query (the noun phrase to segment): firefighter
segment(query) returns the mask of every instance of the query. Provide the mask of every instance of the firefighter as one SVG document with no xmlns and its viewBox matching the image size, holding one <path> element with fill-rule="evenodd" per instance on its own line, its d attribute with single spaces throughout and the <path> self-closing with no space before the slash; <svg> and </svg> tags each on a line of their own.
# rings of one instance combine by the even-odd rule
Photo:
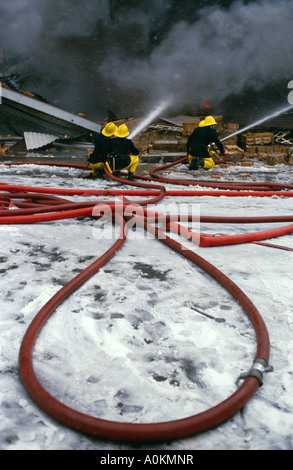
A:
<svg viewBox="0 0 293 470">
<path fill-rule="evenodd" d="M 111 149 L 111 143 L 112 137 L 117 129 L 117 126 L 113 122 L 109 122 L 103 129 L 100 134 L 97 134 L 94 140 L 94 149 L 88 159 L 89 165 L 92 168 L 88 177 L 89 178 L 103 177 L 104 172 L 103 168 Z"/>
<path fill-rule="evenodd" d="M 213 116 L 207 116 L 204 120 L 200 121 L 199 125 L 192 133 L 189 137 L 187 143 L 187 151 L 189 163 L 189 170 L 196 170 L 200 167 L 207 169 L 213 168 L 215 165 L 214 161 L 209 152 L 208 146 L 212 144 L 216 145 L 222 155 L 229 155 L 229 152 L 225 150 L 223 145 L 219 139 L 218 135 L 215 129 L 216 122 Z"/>
<path fill-rule="evenodd" d="M 111 141 L 111 151 L 108 160 L 108 170 L 116 176 L 118 176 L 121 170 L 128 169 L 128 180 L 133 181 L 135 171 L 139 162 L 139 150 L 134 144 L 132 140 L 128 138 L 129 132 L 128 128 L 125 124 L 121 124 L 117 129 L 114 134 L 117 137 Z"/>
</svg>

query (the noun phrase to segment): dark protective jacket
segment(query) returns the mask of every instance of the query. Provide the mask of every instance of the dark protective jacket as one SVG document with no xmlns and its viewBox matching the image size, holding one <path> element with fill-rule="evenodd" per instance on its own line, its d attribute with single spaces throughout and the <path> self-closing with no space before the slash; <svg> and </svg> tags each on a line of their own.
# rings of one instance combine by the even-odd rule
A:
<svg viewBox="0 0 293 470">
<path fill-rule="evenodd" d="M 131 160 L 130 155 L 135 155 L 135 156 L 139 155 L 139 150 L 134 144 L 131 139 L 117 137 L 111 140 L 111 148 L 109 160 L 110 165 L 113 170 L 114 166 L 116 170 L 118 170 L 126 167 L 130 164 Z M 115 164 L 113 160 L 113 159 L 115 159 Z"/>
<path fill-rule="evenodd" d="M 113 140 L 109 137 L 105 136 L 101 133 L 95 136 L 94 141 L 94 150 L 93 152 L 88 159 L 89 162 L 93 164 L 101 162 L 105 163 L 107 159 L 107 157 L 111 149 L 111 142 Z"/>
<path fill-rule="evenodd" d="M 225 152 L 224 146 L 220 141 L 217 132 L 209 126 L 204 127 L 199 127 L 195 129 L 189 137 L 187 143 L 187 152 L 192 156 L 202 158 L 210 158 L 210 154 L 208 152 L 208 148 L 207 148 L 209 144 L 214 143 L 222 154 Z"/>
<path fill-rule="evenodd" d="M 111 152 L 112 154 L 129 156 L 130 154 L 135 155 L 139 155 L 139 150 L 134 144 L 132 140 L 127 138 L 122 138 L 118 137 L 111 140 Z"/>
</svg>

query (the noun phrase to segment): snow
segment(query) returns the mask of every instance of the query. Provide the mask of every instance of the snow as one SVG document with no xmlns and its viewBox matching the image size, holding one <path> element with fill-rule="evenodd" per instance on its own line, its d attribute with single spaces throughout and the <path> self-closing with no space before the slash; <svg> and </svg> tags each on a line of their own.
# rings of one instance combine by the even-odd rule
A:
<svg viewBox="0 0 293 470">
<path fill-rule="evenodd" d="M 65 301 L 52 315 L 39 335 L 34 352 L 34 366 L 39 380 L 52 395 L 66 404 L 82 412 L 105 419 L 128 422 L 150 422 L 174 420 L 196 414 L 218 404 L 235 392 L 237 378 L 251 367 L 256 347 L 253 327 L 240 306 L 225 290 L 204 272 L 157 240 L 138 229 L 130 232 L 127 241 L 117 255 Z M 40 309 L 57 291 L 110 247 L 113 242 L 113 228 L 107 223 L 102 231 L 90 217 L 33 224 L 1 226 L 0 277 L 1 338 L 0 351 L 0 449 L 5 450 L 166 450 L 293 450 L 293 333 L 292 252 L 253 244 L 206 248 L 192 245 L 192 249 L 220 269 L 240 287 L 257 307 L 267 327 L 271 343 L 270 363 L 275 371 L 264 376 L 264 383 L 241 411 L 226 422 L 201 434 L 177 440 L 140 444 L 98 439 L 69 429 L 46 414 L 34 403 L 23 387 L 18 374 L 18 355 L 21 342 L 27 328 Z M 278 197 L 180 197 L 163 199 L 155 208 L 160 211 L 181 207 L 198 207 L 201 215 L 255 216 L 292 214 L 292 198 Z M 122 187 L 112 181 L 83 179 L 84 174 L 81 170 L 58 167 L 22 165 L 0 167 L 1 182 L 33 186 L 69 188 L 105 188 Z M 208 179 L 214 174 L 222 175 L 221 181 L 268 181 L 292 183 L 293 168 L 283 165 L 265 167 L 256 161 L 252 167 L 218 168 L 197 174 L 198 179 Z M 202 224 L 199 228 L 204 232 L 229 234 L 263 230 L 287 224 Z M 168 171 L 167 177 L 191 178 L 184 164 Z M 293 235 L 287 235 L 270 241 L 293 249 Z M 87 199 L 71 195 L 68 199 L 79 201 Z M 168 184 L 167 189 L 181 189 Z"/>
</svg>

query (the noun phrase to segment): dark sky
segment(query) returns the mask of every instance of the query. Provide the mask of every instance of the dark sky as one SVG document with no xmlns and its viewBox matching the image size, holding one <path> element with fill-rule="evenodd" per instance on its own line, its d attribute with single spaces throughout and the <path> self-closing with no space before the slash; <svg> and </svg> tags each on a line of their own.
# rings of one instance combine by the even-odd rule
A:
<svg viewBox="0 0 293 470">
<path fill-rule="evenodd" d="M 262 115 L 280 105 L 287 105 L 287 84 L 293 78 L 292 61 L 293 37 L 291 33 L 293 21 L 293 2 L 289 0 L 229 1 L 149 0 L 12 0 L 8 2 L 1 1 L 0 34 L 1 46 L 7 58 L 18 56 L 18 62 L 32 78 L 30 89 L 41 94 L 53 103 L 75 112 L 85 112 L 90 118 L 101 119 L 106 117 L 108 109 L 121 116 L 148 111 L 162 100 L 171 99 L 170 111 L 191 112 L 208 100 L 216 110 L 240 108 Z"/>
</svg>

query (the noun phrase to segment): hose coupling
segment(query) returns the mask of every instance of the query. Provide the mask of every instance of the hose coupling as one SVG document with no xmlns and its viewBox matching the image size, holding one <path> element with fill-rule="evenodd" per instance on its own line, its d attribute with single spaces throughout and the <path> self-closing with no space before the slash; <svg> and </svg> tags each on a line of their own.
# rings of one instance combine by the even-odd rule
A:
<svg viewBox="0 0 293 470">
<path fill-rule="evenodd" d="M 253 364 L 249 371 L 240 375 L 237 381 L 237 385 L 240 380 L 245 379 L 248 377 L 255 377 L 259 382 L 260 386 L 264 385 L 263 384 L 263 375 L 264 373 L 268 373 L 273 371 L 273 367 L 269 365 L 268 364 L 266 360 L 262 358 L 259 358 L 254 360 Z"/>
</svg>

